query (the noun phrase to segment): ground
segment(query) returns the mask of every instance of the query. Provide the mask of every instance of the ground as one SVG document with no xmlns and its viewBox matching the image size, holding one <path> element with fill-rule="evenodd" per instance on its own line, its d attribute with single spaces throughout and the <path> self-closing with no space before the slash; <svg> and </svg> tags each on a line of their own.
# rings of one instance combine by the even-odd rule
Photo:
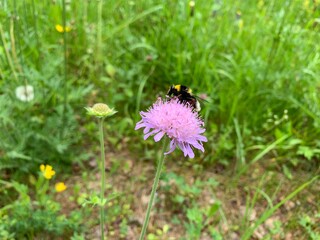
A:
<svg viewBox="0 0 320 240">
<path fill-rule="evenodd" d="M 192 166 L 181 162 L 174 162 L 168 157 L 165 164 L 164 175 L 169 176 L 174 176 L 173 179 L 162 179 L 159 186 L 155 205 L 152 212 L 148 230 L 148 234 L 153 233 L 157 238 L 148 237 L 152 239 L 194 239 L 194 235 L 187 230 L 196 224 L 191 217 L 186 217 L 188 210 L 199 207 L 199 211 L 202 216 L 200 240 L 211 239 L 210 232 L 214 229 L 226 239 L 240 239 L 245 229 L 253 225 L 266 210 L 277 204 L 304 182 L 308 180 L 310 173 L 302 170 L 295 173 L 292 180 L 287 179 L 281 172 L 273 171 L 267 171 L 261 163 L 253 166 L 244 174 L 238 177 L 227 169 L 218 166 L 198 171 Z M 107 229 L 108 239 L 138 239 L 147 206 L 155 172 L 155 166 L 153 162 L 133 159 L 128 152 L 120 156 L 109 153 L 106 158 L 106 168 L 108 183 L 107 195 L 113 192 L 123 193 L 120 197 L 109 202 L 107 208 Z M 298 224 L 299 219 L 304 213 L 310 216 L 315 216 L 319 208 L 318 202 L 320 189 L 320 185 L 315 183 L 284 204 L 262 224 L 255 230 L 252 239 L 307 239 L 306 231 Z M 98 170 L 94 159 L 86 165 L 89 176 L 83 181 L 84 172 L 78 166 L 74 166 L 74 174 L 67 182 L 69 191 L 77 186 L 80 190 L 79 197 L 84 193 L 99 192 L 100 182 Z M 93 214 L 90 218 L 96 214 L 96 219 L 86 233 L 86 239 L 99 239 L 100 231 L 97 210 L 93 210 Z M 70 192 L 65 192 L 58 197 L 66 214 L 74 209 L 79 208 L 78 204 L 67 199 Z M 219 206 L 212 216 L 207 214 L 213 206 Z M 315 224 L 312 229 L 314 232 L 319 231 L 319 227 Z M 169 225 L 169 229 L 166 233 L 162 231 L 165 225 Z"/>
</svg>

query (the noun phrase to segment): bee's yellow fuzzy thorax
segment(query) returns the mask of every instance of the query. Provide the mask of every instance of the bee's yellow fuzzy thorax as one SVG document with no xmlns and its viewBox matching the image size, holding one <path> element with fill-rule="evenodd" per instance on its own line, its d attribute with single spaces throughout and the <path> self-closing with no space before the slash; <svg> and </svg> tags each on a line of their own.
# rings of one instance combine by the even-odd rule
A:
<svg viewBox="0 0 320 240">
<path fill-rule="evenodd" d="M 181 90 L 181 85 L 175 85 L 174 89 L 175 88 L 178 92 Z"/>
</svg>

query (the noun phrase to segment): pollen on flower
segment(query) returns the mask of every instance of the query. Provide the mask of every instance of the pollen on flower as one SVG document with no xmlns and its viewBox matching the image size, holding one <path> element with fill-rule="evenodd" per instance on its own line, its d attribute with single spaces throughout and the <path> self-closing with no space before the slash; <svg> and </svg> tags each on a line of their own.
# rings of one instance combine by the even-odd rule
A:
<svg viewBox="0 0 320 240">
<path fill-rule="evenodd" d="M 108 105 L 102 103 L 99 103 L 95 104 L 92 108 L 93 110 L 97 112 L 102 113 L 110 112 L 111 110 Z"/>
<path fill-rule="evenodd" d="M 201 134 L 205 133 L 204 123 L 190 105 L 181 103 L 178 99 L 171 99 L 168 101 L 164 101 L 160 99 L 155 103 L 154 103 L 147 112 L 140 112 L 141 118 L 143 119 L 136 124 L 135 130 L 142 128 L 144 128 L 144 140 L 153 135 L 156 143 L 165 135 L 171 139 L 170 146 L 170 150 L 164 154 L 168 154 L 174 151 L 177 146 L 183 151 L 184 156 L 189 156 L 190 158 L 194 158 L 194 153 L 192 148 L 196 148 L 204 152 L 204 150 L 202 142 L 206 142 L 207 138 Z"/>
<path fill-rule="evenodd" d="M 55 188 L 56 192 L 61 192 L 65 191 L 67 187 L 64 182 L 59 182 L 55 184 Z"/>
<path fill-rule="evenodd" d="M 55 174 L 55 172 L 52 167 L 53 166 L 47 165 L 45 165 L 41 164 L 40 166 L 40 170 L 45 178 L 47 179 L 51 179 Z"/>
</svg>

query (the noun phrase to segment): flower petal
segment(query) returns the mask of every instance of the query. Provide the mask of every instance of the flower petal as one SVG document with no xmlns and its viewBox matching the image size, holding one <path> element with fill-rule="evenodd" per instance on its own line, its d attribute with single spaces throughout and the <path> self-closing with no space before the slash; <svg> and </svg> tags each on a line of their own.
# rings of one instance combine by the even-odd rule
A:
<svg viewBox="0 0 320 240">
<path fill-rule="evenodd" d="M 194 156 L 195 156 L 193 151 L 189 144 L 185 144 L 185 152 L 187 156 L 188 154 L 190 158 L 194 158 Z"/>
<path fill-rule="evenodd" d="M 208 141 L 206 137 L 201 135 L 198 135 L 197 138 L 198 142 L 199 141 L 207 142 Z"/>
<path fill-rule="evenodd" d="M 145 140 L 150 137 L 150 136 L 159 132 L 161 130 L 157 129 L 154 129 L 154 130 L 146 134 L 145 133 L 144 140 Z"/>
<path fill-rule="evenodd" d="M 168 152 L 164 153 L 166 155 L 171 153 L 175 150 L 176 146 L 176 141 L 174 140 L 173 139 L 170 143 L 170 150 Z"/>
<path fill-rule="evenodd" d="M 145 124 L 142 120 L 138 122 L 135 127 L 135 130 L 137 130 L 143 127 L 145 127 Z"/>
<path fill-rule="evenodd" d="M 143 131 L 144 134 L 146 134 L 152 129 L 149 127 L 145 127 L 145 129 Z"/>
<path fill-rule="evenodd" d="M 204 149 L 202 143 L 201 145 L 201 141 L 200 143 L 194 140 L 190 141 L 187 142 L 192 145 L 194 147 L 202 151 L 203 153 L 204 151 Z"/>
<path fill-rule="evenodd" d="M 164 136 L 165 132 L 163 131 L 161 131 L 155 135 L 154 138 L 155 142 L 158 142 L 160 140 L 162 140 L 160 139 Z"/>
<path fill-rule="evenodd" d="M 179 147 L 183 152 L 185 157 L 187 156 L 187 152 L 185 151 L 185 147 L 183 142 L 179 142 L 177 143 Z"/>
</svg>

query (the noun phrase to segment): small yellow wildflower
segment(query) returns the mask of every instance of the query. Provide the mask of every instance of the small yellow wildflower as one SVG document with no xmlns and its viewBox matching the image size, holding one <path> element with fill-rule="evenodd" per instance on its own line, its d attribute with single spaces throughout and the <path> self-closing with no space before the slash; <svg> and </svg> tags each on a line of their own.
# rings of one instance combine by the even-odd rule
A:
<svg viewBox="0 0 320 240">
<path fill-rule="evenodd" d="M 55 184 L 55 188 L 56 192 L 61 192 L 65 191 L 67 187 L 64 182 L 59 182 Z"/>
<path fill-rule="evenodd" d="M 58 24 L 55 26 L 55 28 L 59 33 L 70 32 L 71 31 L 71 27 L 68 26 L 64 27 L 62 25 Z"/>
<path fill-rule="evenodd" d="M 55 174 L 55 172 L 52 167 L 53 166 L 41 164 L 40 167 L 40 169 L 43 175 L 46 179 L 51 179 Z"/>
</svg>

